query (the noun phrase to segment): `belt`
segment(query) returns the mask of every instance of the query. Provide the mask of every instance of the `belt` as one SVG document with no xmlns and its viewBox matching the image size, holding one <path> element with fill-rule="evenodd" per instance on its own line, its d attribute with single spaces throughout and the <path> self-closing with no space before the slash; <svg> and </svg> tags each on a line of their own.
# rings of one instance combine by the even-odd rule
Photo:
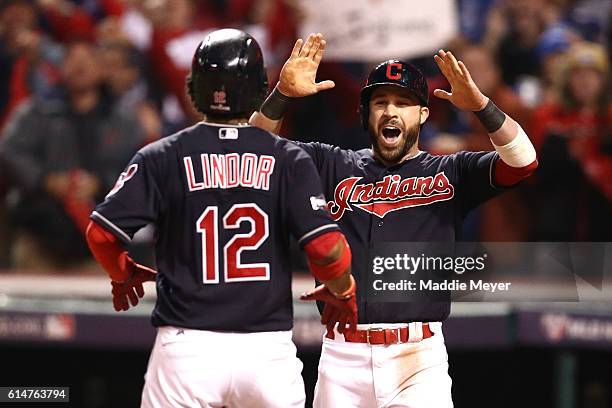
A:
<svg viewBox="0 0 612 408">
<path fill-rule="evenodd" d="M 367 330 L 359 330 L 352 332 L 347 330 L 344 334 L 344 338 L 346 342 L 359 343 L 366 343 L 374 345 L 389 345 L 409 342 L 410 336 L 409 327 L 404 327 L 400 328 L 375 328 Z M 432 337 L 434 334 L 427 323 L 422 324 L 422 339 L 426 339 Z"/>
</svg>

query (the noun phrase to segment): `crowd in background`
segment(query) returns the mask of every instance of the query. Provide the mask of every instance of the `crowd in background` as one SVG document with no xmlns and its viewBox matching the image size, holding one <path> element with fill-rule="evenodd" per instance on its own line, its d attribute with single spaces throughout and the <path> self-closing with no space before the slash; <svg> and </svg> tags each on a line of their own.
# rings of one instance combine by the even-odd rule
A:
<svg viewBox="0 0 612 408">
<path fill-rule="evenodd" d="M 94 204 L 102 200 L 131 156 L 144 145 L 201 119 L 191 106 L 185 91 L 185 77 L 189 70 L 194 48 L 208 30 L 224 27 L 242 28 L 258 38 L 264 50 L 271 84 L 275 84 L 280 69 L 297 36 L 301 16 L 298 0 L 0 0 L 0 266 L 24 269 L 79 269 L 91 261 L 82 235 Z M 610 25 L 612 5 L 608 0 L 458 0 L 461 32 L 446 47 L 465 62 L 479 88 L 524 127 L 538 151 L 540 166 L 536 175 L 520 186 L 481 207 L 467 218 L 463 239 L 487 241 L 612 241 L 612 108 L 610 96 Z M 323 60 L 318 78 L 335 80 L 335 89 L 292 103 L 280 134 L 303 141 L 316 140 L 354 149 L 369 147 L 369 135 L 359 127 L 357 112 L 359 91 L 372 65 L 359 62 L 343 63 Z M 431 116 L 421 132 L 421 149 L 442 154 L 463 150 L 492 150 L 487 134 L 472 114 L 455 110 L 451 104 L 430 97 Z M 430 90 L 449 87 L 433 62 L 433 54 L 411 60 L 427 74 Z"/>
</svg>

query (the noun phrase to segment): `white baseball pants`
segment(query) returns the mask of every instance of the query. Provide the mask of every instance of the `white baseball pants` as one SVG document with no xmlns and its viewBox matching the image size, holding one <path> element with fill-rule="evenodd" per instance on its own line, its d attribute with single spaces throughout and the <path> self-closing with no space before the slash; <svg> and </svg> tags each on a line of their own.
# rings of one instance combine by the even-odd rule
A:
<svg viewBox="0 0 612 408">
<path fill-rule="evenodd" d="M 281 408 L 304 407 L 305 393 L 301 373 L 303 365 L 296 355 L 296 349 L 290 332 L 227 333 L 166 327 L 159 327 L 147 369 L 142 397 L 141 408 L 198 407 L 218 407 Z"/>
<path fill-rule="evenodd" d="M 451 387 L 451 379 L 448 373 L 448 359 L 440 322 L 429 323 L 434 336 L 417 342 L 389 345 L 372 345 L 364 343 L 349 343 L 344 341 L 344 337 L 336 332 L 334 340 L 324 338 L 314 401 L 314 408 L 384 408 L 452 408 Z M 374 327 L 397 327 L 397 325 L 370 325 Z M 359 325 L 359 329 L 365 329 L 364 325 Z"/>
</svg>

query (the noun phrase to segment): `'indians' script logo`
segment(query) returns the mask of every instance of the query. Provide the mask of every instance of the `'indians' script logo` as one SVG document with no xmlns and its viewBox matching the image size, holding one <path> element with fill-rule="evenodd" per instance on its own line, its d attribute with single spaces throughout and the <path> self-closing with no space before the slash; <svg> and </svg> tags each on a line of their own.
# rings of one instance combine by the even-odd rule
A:
<svg viewBox="0 0 612 408">
<path fill-rule="evenodd" d="M 434 176 L 422 177 L 414 177 L 403 179 L 398 175 L 386 175 L 379 183 L 357 184 L 361 177 L 350 177 L 343 180 L 335 187 L 334 200 L 328 203 L 333 219 L 337 221 L 344 215 L 345 211 L 353 211 L 351 205 L 382 218 L 389 212 L 417 206 L 427 205 L 440 201 L 444 201 L 452 199 L 454 195 L 454 188 L 444 173 L 440 172 Z"/>
</svg>

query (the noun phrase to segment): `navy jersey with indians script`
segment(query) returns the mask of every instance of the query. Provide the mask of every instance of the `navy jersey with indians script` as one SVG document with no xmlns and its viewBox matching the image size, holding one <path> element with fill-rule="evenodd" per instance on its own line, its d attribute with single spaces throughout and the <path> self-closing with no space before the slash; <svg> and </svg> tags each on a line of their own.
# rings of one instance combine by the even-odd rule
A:
<svg viewBox="0 0 612 408">
<path fill-rule="evenodd" d="M 136 231 L 151 222 L 156 225 L 157 301 L 152 317 L 154 326 L 169 325 L 195 329 L 251 332 L 289 330 L 293 324 L 289 234 L 293 234 L 301 246 L 317 236 L 338 228 L 328 213 L 322 193 L 321 182 L 312 160 L 301 148 L 268 132 L 249 126 L 199 124 L 146 146 L 135 155 L 104 202 L 96 207 L 91 218 L 127 243 Z"/>
<path fill-rule="evenodd" d="M 367 254 L 371 242 L 454 242 L 459 235 L 464 217 L 473 208 L 504 190 L 493 183 L 493 169 L 498 156 L 497 152 L 460 152 L 449 155 L 434 155 L 424 152 L 400 164 L 388 167 L 375 160 L 370 149 L 351 151 L 320 143 L 298 143 L 313 159 L 320 173 L 331 214 L 347 238 L 353 254 L 352 273 L 358 284 L 359 323 L 397 323 L 439 321 L 446 319 L 450 312 L 450 302 L 375 302 L 367 299 L 367 288 L 369 283 Z"/>
</svg>

